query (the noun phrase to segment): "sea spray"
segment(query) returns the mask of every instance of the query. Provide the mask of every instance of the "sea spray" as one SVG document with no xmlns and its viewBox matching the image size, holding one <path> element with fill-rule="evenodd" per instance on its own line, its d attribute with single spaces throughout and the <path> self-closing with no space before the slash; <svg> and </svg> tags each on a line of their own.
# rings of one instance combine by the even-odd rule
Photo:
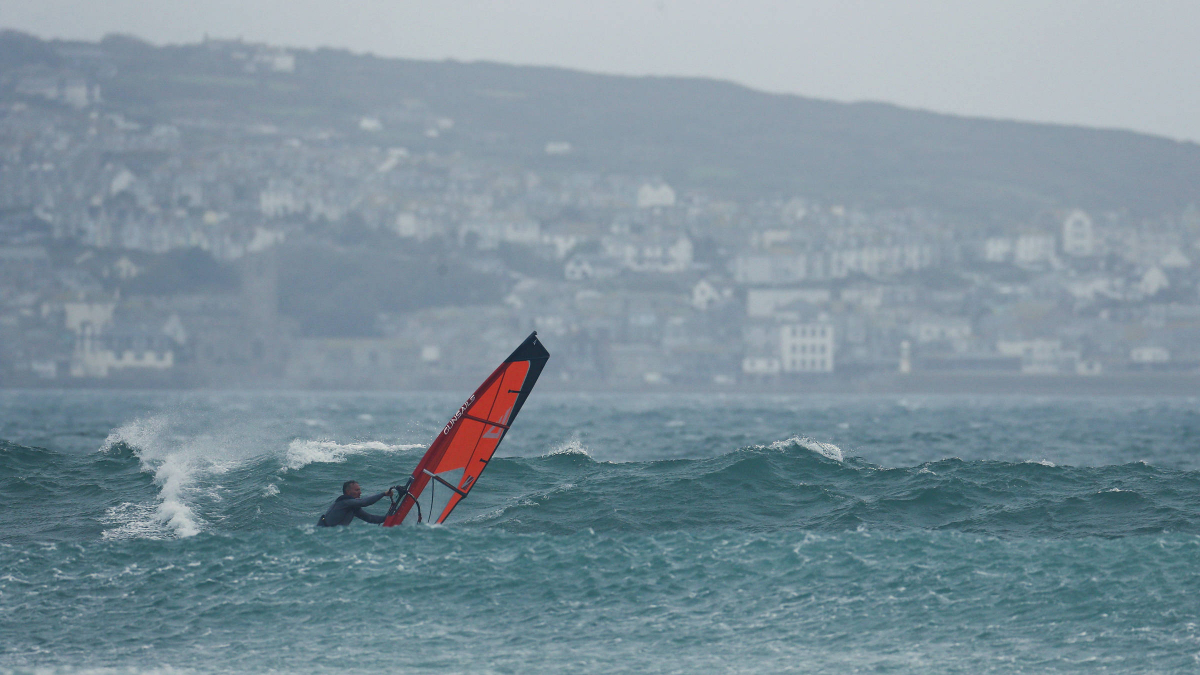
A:
<svg viewBox="0 0 1200 675">
<path fill-rule="evenodd" d="M 348 476 L 379 483 L 407 474 L 461 397 L 328 394 L 26 393 L 0 411 L 8 441 L 0 444 L 0 672 L 331 672 L 388 667 L 400 653 L 412 669 L 494 672 L 787 672 L 801 666 L 813 672 L 1193 672 L 1200 638 L 1200 501 L 1200 456 L 1193 452 L 1200 425 L 1194 402 L 999 398 L 982 403 L 930 396 L 909 410 L 888 397 L 587 397 L 556 393 L 550 406 L 533 399 L 472 493 L 444 527 L 378 528 L 360 522 L 334 530 L 312 526 Z M 189 476 L 177 493 L 201 531 L 184 538 L 159 513 L 160 469 Z M 290 444 L 319 438 L 330 459 L 287 469 Z M 839 448 L 841 462 L 808 443 L 805 437 Z M 364 436 L 363 412 L 371 412 L 378 435 Z M 145 523 L 149 530 L 116 532 L 122 523 Z M 314 430 L 302 418 L 321 418 L 328 425 Z M 37 409 L 74 412 L 38 418 Z"/>
<path fill-rule="evenodd" d="M 544 454 L 545 457 L 560 455 L 576 455 L 591 458 L 591 453 L 578 437 L 573 437 L 568 440 L 556 445 Z"/>
<path fill-rule="evenodd" d="M 343 463 L 349 457 L 374 451 L 379 452 L 395 452 L 408 451 L 425 448 L 425 444 L 389 444 L 377 441 L 342 443 L 327 439 L 303 440 L 297 439 L 289 443 L 283 461 L 283 469 L 295 471 L 314 463 Z"/>
<path fill-rule="evenodd" d="M 111 538 L 164 536 L 168 533 L 176 537 L 192 537 L 205 529 L 205 519 L 197 513 L 197 503 L 221 500 L 222 487 L 213 483 L 213 478 L 271 454 L 270 446 L 259 442 L 253 428 L 245 424 L 229 424 L 213 427 L 214 431 L 196 430 L 194 422 L 183 413 L 165 413 L 131 421 L 111 431 L 98 451 L 107 455 L 130 453 L 138 459 L 142 471 L 153 475 L 154 484 L 159 487 L 153 513 L 142 503 L 122 504 L 108 509 L 103 522 L 111 526 L 104 531 L 104 536 Z"/>
<path fill-rule="evenodd" d="M 831 443 L 817 441 L 805 436 L 794 436 L 785 440 L 775 441 L 766 446 L 773 450 L 784 450 L 795 447 L 800 447 L 807 450 L 838 462 L 844 461 L 843 451 L 837 446 Z"/>
<path fill-rule="evenodd" d="M 139 460 L 143 470 L 154 475 L 154 481 L 159 486 L 158 503 L 151 518 L 147 505 L 127 504 L 109 510 L 106 515 L 109 522 L 118 526 L 105 530 L 104 535 L 113 538 L 129 536 L 160 536 L 159 524 L 164 525 L 178 537 L 194 536 L 201 531 L 201 526 L 186 499 L 197 473 L 216 466 L 209 461 L 205 467 L 204 449 L 196 444 L 196 439 L 182 439 L 172 434 L 170 418 L 163 415 L 132 421 L 111 432 L 99 451 L 107 453 L 124 448 L 130 449 Z"/>
</svg>

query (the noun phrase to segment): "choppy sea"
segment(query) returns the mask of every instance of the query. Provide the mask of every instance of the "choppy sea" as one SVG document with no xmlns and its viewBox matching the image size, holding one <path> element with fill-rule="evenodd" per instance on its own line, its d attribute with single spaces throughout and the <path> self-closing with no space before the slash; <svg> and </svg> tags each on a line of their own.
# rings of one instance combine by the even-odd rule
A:
<svg viewBox="0 0 1200 675">
<path fill-rule="evenodd" d="M 0 392 L 0 672 L 196 672 L 764 673 L 1093 673 L 1200 672 L 1200 398 L 1110 398 L 569 395 L 536 390 L 475 489 L 444 526 L 316 528 L 314 522 L 350 478 L 374 492 L 402 480 L 463 397 L 445 394 Z"/>
</svg>

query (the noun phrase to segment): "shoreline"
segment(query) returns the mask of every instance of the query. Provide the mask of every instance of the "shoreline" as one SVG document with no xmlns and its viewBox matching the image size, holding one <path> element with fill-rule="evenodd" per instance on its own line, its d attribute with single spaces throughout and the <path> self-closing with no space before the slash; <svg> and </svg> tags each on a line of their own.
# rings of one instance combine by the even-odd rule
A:
<svg viewBox="0 0 1200 675">
<path fill-rule="evenodd" d="M 548 379 L 538 384 L 543 391 L 605 394 L 744 394 L 801 395 L 818 394 L 841 395 L 1041 395 L 1082 396 L 1200 396 L 1200 374 L 1129 373 L 1091 376 L 1063 375 L 894 373 L 851 378 L 820 376 L 797 377 L 763 382 L 701 385 L 662 384 L 646 385 L 634 383 L 598 386 L 594 383 L 576 383 Z M 102 391 L 291 392 L 326 392 L 403 393 L 436 392 L 460 393 L 476 386 L 475 378 L 450 378 L 440 383 L 423 381 L 420 386 L 381 386 L 377 383 L 348 383 L 325 386 L 300 386 L 276 382 L 257 384 L 195 384 L 141 379 L 41 380 L 31 378 L 0 383 L 0 392 L 33 391 Z"/>
</svg>

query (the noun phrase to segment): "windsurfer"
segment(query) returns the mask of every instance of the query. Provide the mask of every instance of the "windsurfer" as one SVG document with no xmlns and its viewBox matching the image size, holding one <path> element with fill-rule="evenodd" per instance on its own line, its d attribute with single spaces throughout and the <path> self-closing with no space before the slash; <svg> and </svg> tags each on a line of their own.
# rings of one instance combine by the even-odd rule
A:
<svg viewBox="0 0 1200 675">
<path fill-rule="evenodd" d="M 387 516 L 381 515 L 374 515 L 364 511 L 363 507 L 371 505 L 386 496 L 390 497 L 393 493 L 393 489 L 363 498 L 360 485 L 355 481 L 347 481 L 343 486 L 343 494 L 337 498 L 327 511 L 318 521 L 318 526 L 348 526 L 356 517 L 369 523 L 382 524 Z"/>
</svg>

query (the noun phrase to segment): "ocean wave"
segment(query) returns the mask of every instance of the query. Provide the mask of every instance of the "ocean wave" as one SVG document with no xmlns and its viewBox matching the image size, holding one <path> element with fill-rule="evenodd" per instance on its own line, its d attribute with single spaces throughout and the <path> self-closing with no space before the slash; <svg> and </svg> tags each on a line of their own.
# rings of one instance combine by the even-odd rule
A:
<svg viewBox="0 0 1200 675">
<path fill-rule="evenodd" d="M 151 417 L 132 421 L 111 431 L 99 449 L 102 453 L 119 455 L 127 453 L 137 454 L 139 450 L 151 448 L 159 444 L 169 424 L 169 418 L 163 414 Z"/>
<path fill-rule="evenodd" d="M 171 538 L 175 533 L 162 518 L 157 505 L 141 503 L 124 502 L 116 506 L 108 507 L 100 522 L 107 527 L 101 533 L 102 539 L 149 539 L 154 540 Z"/>
<path fill-rule="evenodd" d="M 0 493 L 6 502 L 49 491 L 57 491 L 68 487 L 67 481 L 62 480 L 52 468 L 63 460 L 50 450 L 0 440 Z"/>
<path fill-rule="evenodd" d="M 756 530 L 798 529 L 814 531 L 936 529 L 957 530 L 999 536 L 1069 537 L 1084 536 L 1117 537 L 1160 532 L 1200 532 L 1200 508 L 1183 496 L 1200 492 L 1200 473 L 1150 467 L 1139 463 L 1102 467 L 1064 467 L 1038 462 L 966 461 L 954 458 L 908 467 L 888 468 L 840 455 L 809 440 L 798 438 L 744 449 L 708 459 L 612 464 L 540 467 L 553 457 L 518 460 L 536 471 L 529 475 L 500 462 L 491 478 L 511 495 L 518 479 L 529 484 L 508 503 L 474 522 L 516 531 L 574 532 L 588 529 L 650 531 L 721 527 Z"/>
<path fill-rule="evenodd" d="M 351 456 L 365 454 L 369 452 L 397 452 L 425 448 L 425 444 L 388 444 L 376 441 L 355 442 L 343 444 L 329 439 L 303 440 L 292 440 L 285 453 L 282 469 L 295 471 L 315 463 L 341 463 Z"/>
<path fill-rule="evenodd" d="M 545 457 L 567 455 L 574 455 L 592 458 L 592 454 L 582 443 L 579 438 L 572 438 L 551 449 L 542 456 Z"/>
<path fill-rule="evenodd" d="M 782 450 L 794 447 L 800 447 L 817 454 L 838 462 L 844 461 L 844 454 L 839 447 L 831 443 L 817 441 L 808 437 L 794 436 L 785 440 L 774 441 L 766 447 L 775 450 Z"/>
<path fill-rule="evenodd" d="M 102 457 L 122 457 L 130 454 L 138 460 L 140 470 L 151 475 L 158 490 L 154 506 L 154 519 L 177 537 L 191 537 L 206 529 L 208 523 L 198 510 L 201 504 L 221 501 L 224 487 L 213 483 L 215 477 L 243 468 L 271 455 L 271 447 L 263 445 L 250 428 L 228 426 L 212 431 L 196 430 L 187 426 L 187 416 L 164 414 L 134 420 L 113 430 L 98 449 Z M 107 514 L 108 519 L 125 517 L 126 521 L 104 531 L 107 537 L 142 536 L 154 529 L 144 521 L 145 509 L 127 509 Z M 239 475 L 234 482 L 248 478 Z"/>
<path fill-rule="evenodd" d="M 194 439 L 182 441 L 170 432 L 171 423 L 167 416 L 156 416 L 150 418 L 136 420 L 111 431 L 99 451 L 103 453 L 118 453 L 131 449 L 140 462 L 143 470 L 153 474 L 155 483 L 159 486 L 158 503 L 153 512 L 155 522 L 165 526 L 178 537 L 194 536 L 201 531 L 202 525 L 187 502 L 187 497 L 198 474 L 207 471 L 217 471 L 226 468 L 225 463 L 220 461 L 221 448 L 198 442 Z M 104 531 L 104 537 L 131 537 L 146 536 L 158 530 L 146 521 L 147 507 L 111 511 L 108 517 L 125 519 L 118 526 Z"/>
<path fill-rule="evenodd" d="M 389 453 L 424 448 L 423 444 L 391 444 L 375 441 L 341 443 L 326 439 L 291 441 L 281 453 L 256 439 L 253 428 L 223 428 L 211 434 L 184 428 L 183 421 L 170 415 L 159 415 L 132 421 L 112 431 L 99 449 L 105 457 L 135 456 L 143 472 L 151 474 L 158 491 L 152 513 L 149 506 L 109 508 L 101 522 L 109 526 L 102 535 L 109 538 L 143 537 L 155 538 L 165 531 L 176 537 L 191 537 L 203 531 L 214 521 L 230 519 L 229 513 L 218 504 L 226 491 L 241 495 L 257 494 L 257 499 L 274 496 L 281 490 L 264 472 L 274 470 L 283 473 L 300 470 L 312 464 L 342 463 L 351 456 L 379 452 Z M 234 471 L 239 472 L 228 488 L 215 484 L 216 477 Z M 253 503 L 250 497 L 242 496 L 233 506 L 249 513 Z M 254 483 L 248 490 L 239 486 L 241 480 Z"/>
<path fill-rule="evenodd" d="M 49 461 L 53 453 L 49 450 L 42 448 L 26 446 L 0 439 L 0 472 L 6 477 L 11 475 L 23 468 L 32 467 Z"/>
<path fill-rule="evenodd" d="M 1200 472 L 1158 467 L 1141 462 L 1095 467 L 1076 467 L 1033 460 L 1010 462 L 951 458 L 902 467 L 879 466 L 845 453 L 838 446 L 797 436 L 761 445 L 750 445 L 711 458 L 599 463 L 579 437 L 570 437 L 540 456 L 497 458 L 449 523 L 522 532 L 568 533 L 586 530 L 652 532 L 730 528 L 753 531 L 954 530 L 1003 537 L 1116 537 L 1165 532 L 1200 533 L 1200 505 L 1189 497 L 1200 493 Z M 13 496 L 71 492 L 94 510 L 95 533 L 107 539 L 188 537 L 207 531 L 280 528 L 310 522 L 339 488 L 347 465 L 373 489 L 391 484 L 406 475 L 424 445 L 370 441 L 296 440 L 278 449 L 183 432 L 169 419 L 150 418 L 114 429 L 97 454 L 74 456 L 7 443 L 0 444 L 4 493 Z M 44 524 L 28 531 L 48 533 L 56 526 Z"/>
</svg>

